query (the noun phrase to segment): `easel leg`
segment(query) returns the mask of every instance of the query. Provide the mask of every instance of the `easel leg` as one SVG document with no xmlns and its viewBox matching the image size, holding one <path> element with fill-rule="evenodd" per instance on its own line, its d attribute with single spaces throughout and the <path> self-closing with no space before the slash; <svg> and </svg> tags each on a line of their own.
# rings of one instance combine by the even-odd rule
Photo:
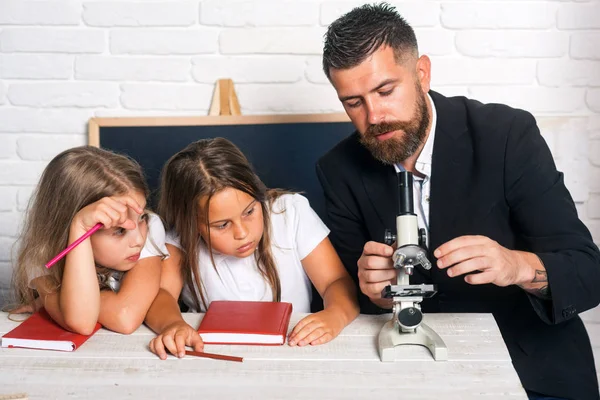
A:
<svg viewBox="0 0 600 400">
<path fill-rule="evenodd" d="M 232 116 L 241 115 L 240 107 L 237 96 L 235 92 L 233 81 L 230 79 L 219 79 L 216 84 L 209 113 L 210 116 Z"/>
</svg>

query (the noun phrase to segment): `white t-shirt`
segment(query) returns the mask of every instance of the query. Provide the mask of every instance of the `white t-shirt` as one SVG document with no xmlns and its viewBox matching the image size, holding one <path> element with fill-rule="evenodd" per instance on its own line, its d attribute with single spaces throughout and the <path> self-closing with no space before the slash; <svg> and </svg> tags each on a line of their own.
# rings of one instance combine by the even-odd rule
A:
<svg viewBox="0 0 600 400">
<path fill-rule="evenodd" d="M 284 194 L 274 201 L 271 213 L 271 249 L 280 280 L 281 292 L 281 301 L 292 303 L 295 312 L 309 312 L 312 294 L 310 281 L 303 268 L 301 261 L 313 251 L 321 241 L 328 236 L 329 230 L 310 206 L 308 200 L 300 194 Z M 271 287 L 259 273 L 254 254 L 244 258 L 226 255 L 213 251 L 213 255 L 216 267 L 212 265 L 209 252 L 204 242 L 200 239 L 198 265 L 205 298 L 208 303 L 217 300 L 273 301 Z M 196 310 L 190 288 L 185 285 L 182 292 L 182 300 L 193 311 L 205 312 L 204 304 L 201 310 Z M 166 242 L 180 248 L 179 239 L 170 231 L 166 238 Z"/>
<path fill-rule="evenodd" d="M 164 226 L 160 218 L 155 213 L 149 213 L 148 220 L 148 233 L 145 244 L 140 253 L 140 260 L 149 257 L 156 256 L 168 258 L 169 254 L 165 244 L 165 238 L 166 236 Z M 112 290 L 118 291 L 120 287 L 120 280 L 123 275 L 124 274 L 115 270 L 115 273 L 109 278 L 107 283 Z M 31 281 L 41 276 L 49 275 L 49 269 L 43 267 L 37 269 L 33 275 L 29 276 L 29 287 L 35 290 L 35 288 Z"/>
</svg>

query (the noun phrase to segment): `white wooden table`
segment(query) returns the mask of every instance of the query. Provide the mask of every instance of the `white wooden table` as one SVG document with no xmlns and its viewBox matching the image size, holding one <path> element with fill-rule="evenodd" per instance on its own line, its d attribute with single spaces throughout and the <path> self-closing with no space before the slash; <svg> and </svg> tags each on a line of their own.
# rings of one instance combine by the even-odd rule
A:
<svg viewBox="0 0 600 400">
<path fill-rule="evenodd" d="M 379 328 L 391 317 L 361 315 L 332 342 L 315 347 L 205 345 L 205 351 L 245 357 L 243 363 L 207 359 L 187 356 L 182 360 L 171 356 L 163 362 L 150 353 L 147 346 L 154 334 L 144 325 L 131 335 L 120 335 L 101 329 L 80 348 L 72 353 L 23 349 L 0 349 L 0 394 L 27 392 L 29 399 L 71 399 L 75 398 L 98 399 L 240 399 L 367 399 L 371 400 L 404 399 L 467 399 L 494 398 L 527 399 L 495 322 L 490 314 L 427 314 L 424 320 L 446 341 L 450 361 L 435 362 L 426 348 L 419 346 L 406 346 L 396 349 L 397 361 L 392 363 L 380 363 L 376 345 Z M 18 324 L 9 320 L 5 313 L 0 313 L 0 336 Z M 193 326 L 198 326 L 202 314 L 186 314 L 185 319 Z M 294 314 L 290 324 L 290 330 L 303 315 Z"/>
</svg>

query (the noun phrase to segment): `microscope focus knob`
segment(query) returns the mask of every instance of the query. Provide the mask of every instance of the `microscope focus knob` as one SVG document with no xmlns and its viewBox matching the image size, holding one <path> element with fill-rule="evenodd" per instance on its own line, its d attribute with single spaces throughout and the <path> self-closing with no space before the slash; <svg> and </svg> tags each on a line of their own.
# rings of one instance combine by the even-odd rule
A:
<svg viewBox="0 0 600 400">
<path fill-rule="evenodd" d="M 424 252 L 419 252 L 417 256 L 417 260 L 420 265 L 426 270 L 430 270 L 432 266 L 428 259 L 427 258 Z"/>
<path fill-rule="evenodd" d="M 423 315 L 420 309 L 416 307 L 408 307 L 400 310 L 397 316 L 398 322 L 400 326 L 406 329 L 413 329 L 417 327 L 422 323 Z"/>
<path fill-rule="evenodd" d="M 425 250 L 427 247 L 427 236 L 426 231 L 424 228 L 420 228 L 418 232 L 418 236 L 419 236 L 418 240 L 420 247 L 424 248 Z"/>
<path fill-rule="evenodd" d="M 386 229 L 384 233 L 384 243 L 390 246 L 396 241 L 396 235 L 394 235 L 390 229 Z"/>
</svg>

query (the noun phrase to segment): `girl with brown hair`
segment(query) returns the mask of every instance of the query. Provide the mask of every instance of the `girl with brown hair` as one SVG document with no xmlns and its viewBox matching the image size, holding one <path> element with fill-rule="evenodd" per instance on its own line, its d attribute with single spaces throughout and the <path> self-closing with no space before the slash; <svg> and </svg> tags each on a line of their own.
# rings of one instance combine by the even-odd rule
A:
<svg viewBox="0 0 600 400">
<path fill-rule="evenodd" d="M 227 139 L 215 138 L 192 143 L 171 158 L 163 170 L 158 212 L 163 217 L 167 231 L 167 244 L 171 257 L 163 263 L 160 293 L 148 312 L 146 323 L 160 335 L 151 342 L 150 349 L 161 358 L 166 358 L 166 350 L 182 358 L 185 344 L 202 350 L 202 342 L 196 330 L 183 321 L 177 302 L 179 298 L 193 311 L 204 312 L 213 300 L 283 301 L 292 303 L 296 312 L 310 312 L 311 281 L 324 299 L 325 309 L 302 319 L 293 330 L 288 340 L 289 345 L 315 345 L 330 341 L 359 314 L 354 285 L 327 237 L 330 232 L 310 206 L 306 197 L 277 190 L 268 190 L 253 170 L 243 153 Z"/>
<path fill-rule="evenodd" d="M 66 150 L 55 157 L 45 169 L 31 198 L 23 230 L 19 241 L 20 245 L 14 273 L 13 283 L 20 308 L 12 312 L 32 311 L 43 306 L 54 320 L 64 328 L 77 333 L 90 334 L 97 321 L 107 328 L 120 333 L 131 333 L 141 325 L 148 309 L 159 290 L 161 260 L 168 254 L 165 245 L 165 231 L 159 217 L 144 210 L 149 190 L 140 167 L 134 160 L 99 148 L 84 146 Z M 44 266 L 50 259 L 98 223 L 102 223 L 104 227 L 85 240 L 49 269 Z"/>
</svg>

